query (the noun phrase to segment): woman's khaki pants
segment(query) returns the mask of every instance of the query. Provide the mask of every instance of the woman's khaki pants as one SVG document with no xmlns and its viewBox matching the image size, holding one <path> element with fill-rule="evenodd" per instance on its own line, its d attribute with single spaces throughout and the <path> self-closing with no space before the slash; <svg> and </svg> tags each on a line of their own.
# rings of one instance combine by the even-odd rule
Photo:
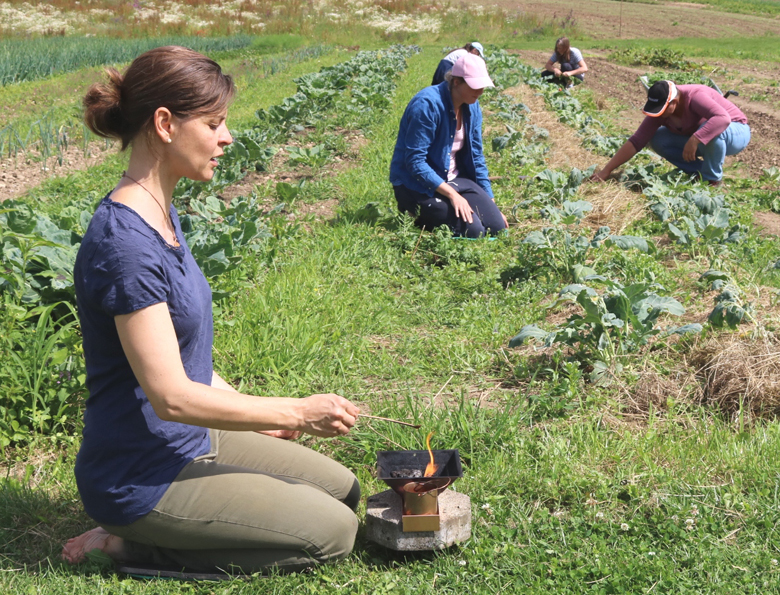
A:
<svg viewBox="0 0 780 595">
<path fill-rule="evenodd" d="M 360 489 L 356 477 L 342 465 L 301 445 L 252 432 L 211 431 L 212 452 L 194 460 L 181 471 L 157 505 L 149 514 L 127 526 L 102 525 L 108 532 L 125 539 L 129 561 L 204 572 L 219 569 L 228 572 L 256 573 L 274 567 L 286 570 L 298 570 L 315 564 L 340 560 L 352 551 L 358 524 L 354 511 L 359 501 Z"/>
</svg>

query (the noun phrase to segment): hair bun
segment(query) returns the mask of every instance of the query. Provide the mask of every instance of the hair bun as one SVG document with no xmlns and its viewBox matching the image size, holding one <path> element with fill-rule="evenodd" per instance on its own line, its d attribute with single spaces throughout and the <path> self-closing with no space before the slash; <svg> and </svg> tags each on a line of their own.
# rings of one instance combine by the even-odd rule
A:
<svg viewBox="0 0 780 595">
<path fill-rule="evenodd" d="M 122 138 L 123 127 L 122 106 L 122 87 L 124 80 L 123 75 L 114 68 L 106 68 L 106 73 L 109 81 L 93 84 L 88 90 L 83 101 L 85 123 L 94 134 L 105 138 Z"/>
</svg>

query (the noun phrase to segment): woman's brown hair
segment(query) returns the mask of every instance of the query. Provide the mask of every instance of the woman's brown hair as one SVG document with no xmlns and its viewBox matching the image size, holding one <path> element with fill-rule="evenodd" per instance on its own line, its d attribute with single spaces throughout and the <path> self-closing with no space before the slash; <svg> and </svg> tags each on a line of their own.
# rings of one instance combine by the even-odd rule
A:
<svg viewBox="0 0 780 595">
<path fill-rule="evenodd" d="M 123 76 L 114 68 L 106 69 L 109 81 L 92 85 L 83 100 L 85 121 L 90 130 L 101 137 L 121 139 L 123 151 L 144 130 L 149 131 L 153 115 L 158 108 L 164 107 L 179 118 L 224 112 L 236 91 L 232 77 L 223 73 L 218 64 L 200 53 L 180 46 L 165 46 L 148 51 L 135 59 Z"/>
<path fill-rule="evenodd" d="M 560 63 L 570 62 L 570 40 L 566 37 L 561 37 L 556 40 L 554 51 L 558 58 Z M 558 48 L 559 45 L 563 48 L 563 52 L 559 52 Z"/>
</svg>

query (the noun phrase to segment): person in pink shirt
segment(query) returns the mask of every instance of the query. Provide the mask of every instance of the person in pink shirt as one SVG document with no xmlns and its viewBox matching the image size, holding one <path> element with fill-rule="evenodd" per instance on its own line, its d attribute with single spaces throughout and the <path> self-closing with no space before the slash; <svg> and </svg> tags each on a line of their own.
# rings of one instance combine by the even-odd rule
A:
<svg viewBox="0 0 780 595">
<path fill-rule="evenodd" d="M 657 81 L 648 91 L 648 99 L 642 111 L 647 116 L 637 130 L 601 170 L 593 174 L 592 180 L 599 181 L 607 179 L 614 169 L 625 163 L 648 144 L 653 151 L 686 173 L 697 174 L 711 185 L 720 185 L 722 181 L 722 172 L 725 156 L 738 154 L 749 144 L 751 134 L 746 117 L 740 109 L 714 89 L 705 85 L 677 85 L 670 80 Z"/>
</svg>

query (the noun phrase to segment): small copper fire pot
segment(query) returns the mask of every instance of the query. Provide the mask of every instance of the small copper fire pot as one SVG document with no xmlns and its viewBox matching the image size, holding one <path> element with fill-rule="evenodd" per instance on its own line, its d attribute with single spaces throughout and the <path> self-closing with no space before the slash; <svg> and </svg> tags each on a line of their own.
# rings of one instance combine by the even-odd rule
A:
<svg viewBox="0 0 780 595">
<path fill-rule="evenodd" d="M 379 451 L 377 457 L 377 477 L 388 484 L 400 498 L 403 532 L 434 532 L 440 530 L 440 515 L 438 495 L 463 474 L 458 450 L 436 450 L 432 451 L 415 450 L 411 451 Z M 432 476 L 425 477 L 424 473 L 432 454 L 436 470 Z"/>
<path fill-rule="evenodd" d="M 425 490 L 425 484 L 417 484 L 411 483 L 403 486 L 403 515 L 434 515 L 438 514 L 438 489 L 434 486 Z M 422 486 L 423 490 L 419 490 Z"/>
</svg>

